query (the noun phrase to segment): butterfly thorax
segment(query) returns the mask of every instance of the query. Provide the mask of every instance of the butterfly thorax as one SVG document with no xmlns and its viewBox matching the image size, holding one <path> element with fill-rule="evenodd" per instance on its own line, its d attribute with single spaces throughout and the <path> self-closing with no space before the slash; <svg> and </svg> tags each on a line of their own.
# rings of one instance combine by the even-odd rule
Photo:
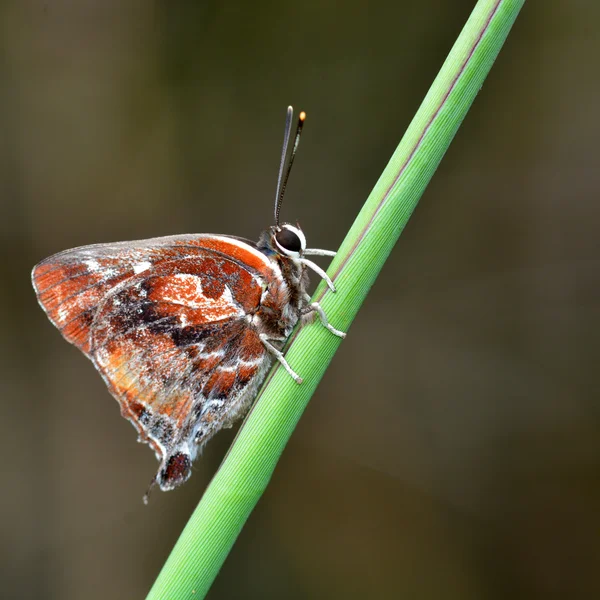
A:
<svg viewBox="0 0 600 600">
<path fill-rule="evenodd" d="M 262 296 L 260 306 L 253 320 L 259 330 L 275 338 L 287 339 L 300 317 L 306 301 L 304 300 L 309 280 L 307 270 L 300 262 L 282 254 L 275 245 L 273 227 L 263 233 L 258 243 L 258 249 L 266 255 L 272 263 L 275 276 L 268 284 Z"/>
</svg>

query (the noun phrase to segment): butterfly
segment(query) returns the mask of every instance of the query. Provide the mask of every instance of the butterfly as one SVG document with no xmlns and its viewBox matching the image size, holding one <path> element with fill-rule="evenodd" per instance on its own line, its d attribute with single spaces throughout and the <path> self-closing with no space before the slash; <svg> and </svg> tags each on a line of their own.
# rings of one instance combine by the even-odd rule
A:
<svg viewBox="0 0 600 600">
<path fill-rule="evenodd" d="M 298 322 L 303 324 L 317 317 L 331 333 L 343 338 L 346 334 L 332 327 L 319 303 L 312 302 L 307 291 L 309 269 L 317 273 L 335 293 L 335 286 L 326 273 L 306 256 L 335 256 L 335 252 L 307 248 L 305 236 L 298 224 L 280 223 L 280 209 L 305 119 L 305 112 L 299 114 L 293 146 L 287 160 L 294 111 L 288 107 L 274 209 L 274 224 L 261 234 L 257 243 L 234 236 L 205 234 L 169 236 L 145 240 L 91 245 L 63 251 L 43 260 L 33 268 L 32 281 L 40 305 L 63 336 L 91 360 L 120 406 L 121 414 L 133 424 L 141 441 L 149 444 L 161 464 L 149 487 L 157 485 L 164 491 L 175 489 L 190 478 L 193 461 L 207 441 L 222 428 L 229 427 L 246 413 L 275 358 L 298 384 L 303 382 L 286 361 L 281 348 Z"/>
</svg>

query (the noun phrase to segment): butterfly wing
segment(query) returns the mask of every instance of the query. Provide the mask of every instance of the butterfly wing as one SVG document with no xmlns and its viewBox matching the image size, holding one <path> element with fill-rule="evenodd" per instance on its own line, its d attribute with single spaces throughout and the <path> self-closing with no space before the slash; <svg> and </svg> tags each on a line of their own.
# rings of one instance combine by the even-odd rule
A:
<svg viewBox="0 0 600 600">
<path fill-rule="evenodd" d="M 176 236 L 143 241 L 90 246 L 70 250 L 48 258 L 34 268 L 32 279 L 41 305 L 66 339 L 77 346 L 92 360 L 120 405 L 122 414 L 136 427 L 141 440 L 149 443 L 162 463 L 156 479 L 163 489 L 172 489 L 187 479 L 198 447 L 242 412 L 251 400 L 270 363 L 268 356 L 251 319 L 269 282 L 278 276 L 268 258 L 248 243 L 234 237 L 201 236 Z"/>
</svg>

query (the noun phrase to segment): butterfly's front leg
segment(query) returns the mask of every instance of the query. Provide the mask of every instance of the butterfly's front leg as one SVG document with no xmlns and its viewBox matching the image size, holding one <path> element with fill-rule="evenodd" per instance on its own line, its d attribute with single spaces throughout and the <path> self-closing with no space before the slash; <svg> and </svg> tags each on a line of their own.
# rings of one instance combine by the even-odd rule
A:
<svg viewBox="0 0 600 600">
<path fill-rule="evenodd" d="M 324 311 L 318 302 L 310 302 L 311 298 L 309 294 L 305 293 L 304 295 L 304 299 L 307 304 L 302 310 L 301 313 L 303 317 L 314 315 L 316 313 L 319 317 L 323 326 L 333 334 L 343 339 L 346 337 L 346 333 L 336 329 L 330 324 Z"/>
</svg>

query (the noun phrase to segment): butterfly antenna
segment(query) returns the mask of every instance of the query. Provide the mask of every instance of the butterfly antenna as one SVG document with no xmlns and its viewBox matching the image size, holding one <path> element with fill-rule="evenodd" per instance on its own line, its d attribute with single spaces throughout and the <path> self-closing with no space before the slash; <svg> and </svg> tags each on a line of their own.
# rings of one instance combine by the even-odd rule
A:
<svg viewBox="0 0 600 600">
<path fill-rule="evenodd" d="M 279 225 L 279 218 L 282 202 L 294 159 L 297 151 L 304 122 L 307 114 L 303 110 L 299 116 L 295 136 L 294 144 L 287 165 L 285 169 L 287 151 L 290 138 L 291 129 L 291 125 L 293 117 L 293 109 L 290 105 L 287 110 L 283 147 L 282 152 L 278 177 L 274 216 L 275 218 L 275 225 Z"/>
</svg>

